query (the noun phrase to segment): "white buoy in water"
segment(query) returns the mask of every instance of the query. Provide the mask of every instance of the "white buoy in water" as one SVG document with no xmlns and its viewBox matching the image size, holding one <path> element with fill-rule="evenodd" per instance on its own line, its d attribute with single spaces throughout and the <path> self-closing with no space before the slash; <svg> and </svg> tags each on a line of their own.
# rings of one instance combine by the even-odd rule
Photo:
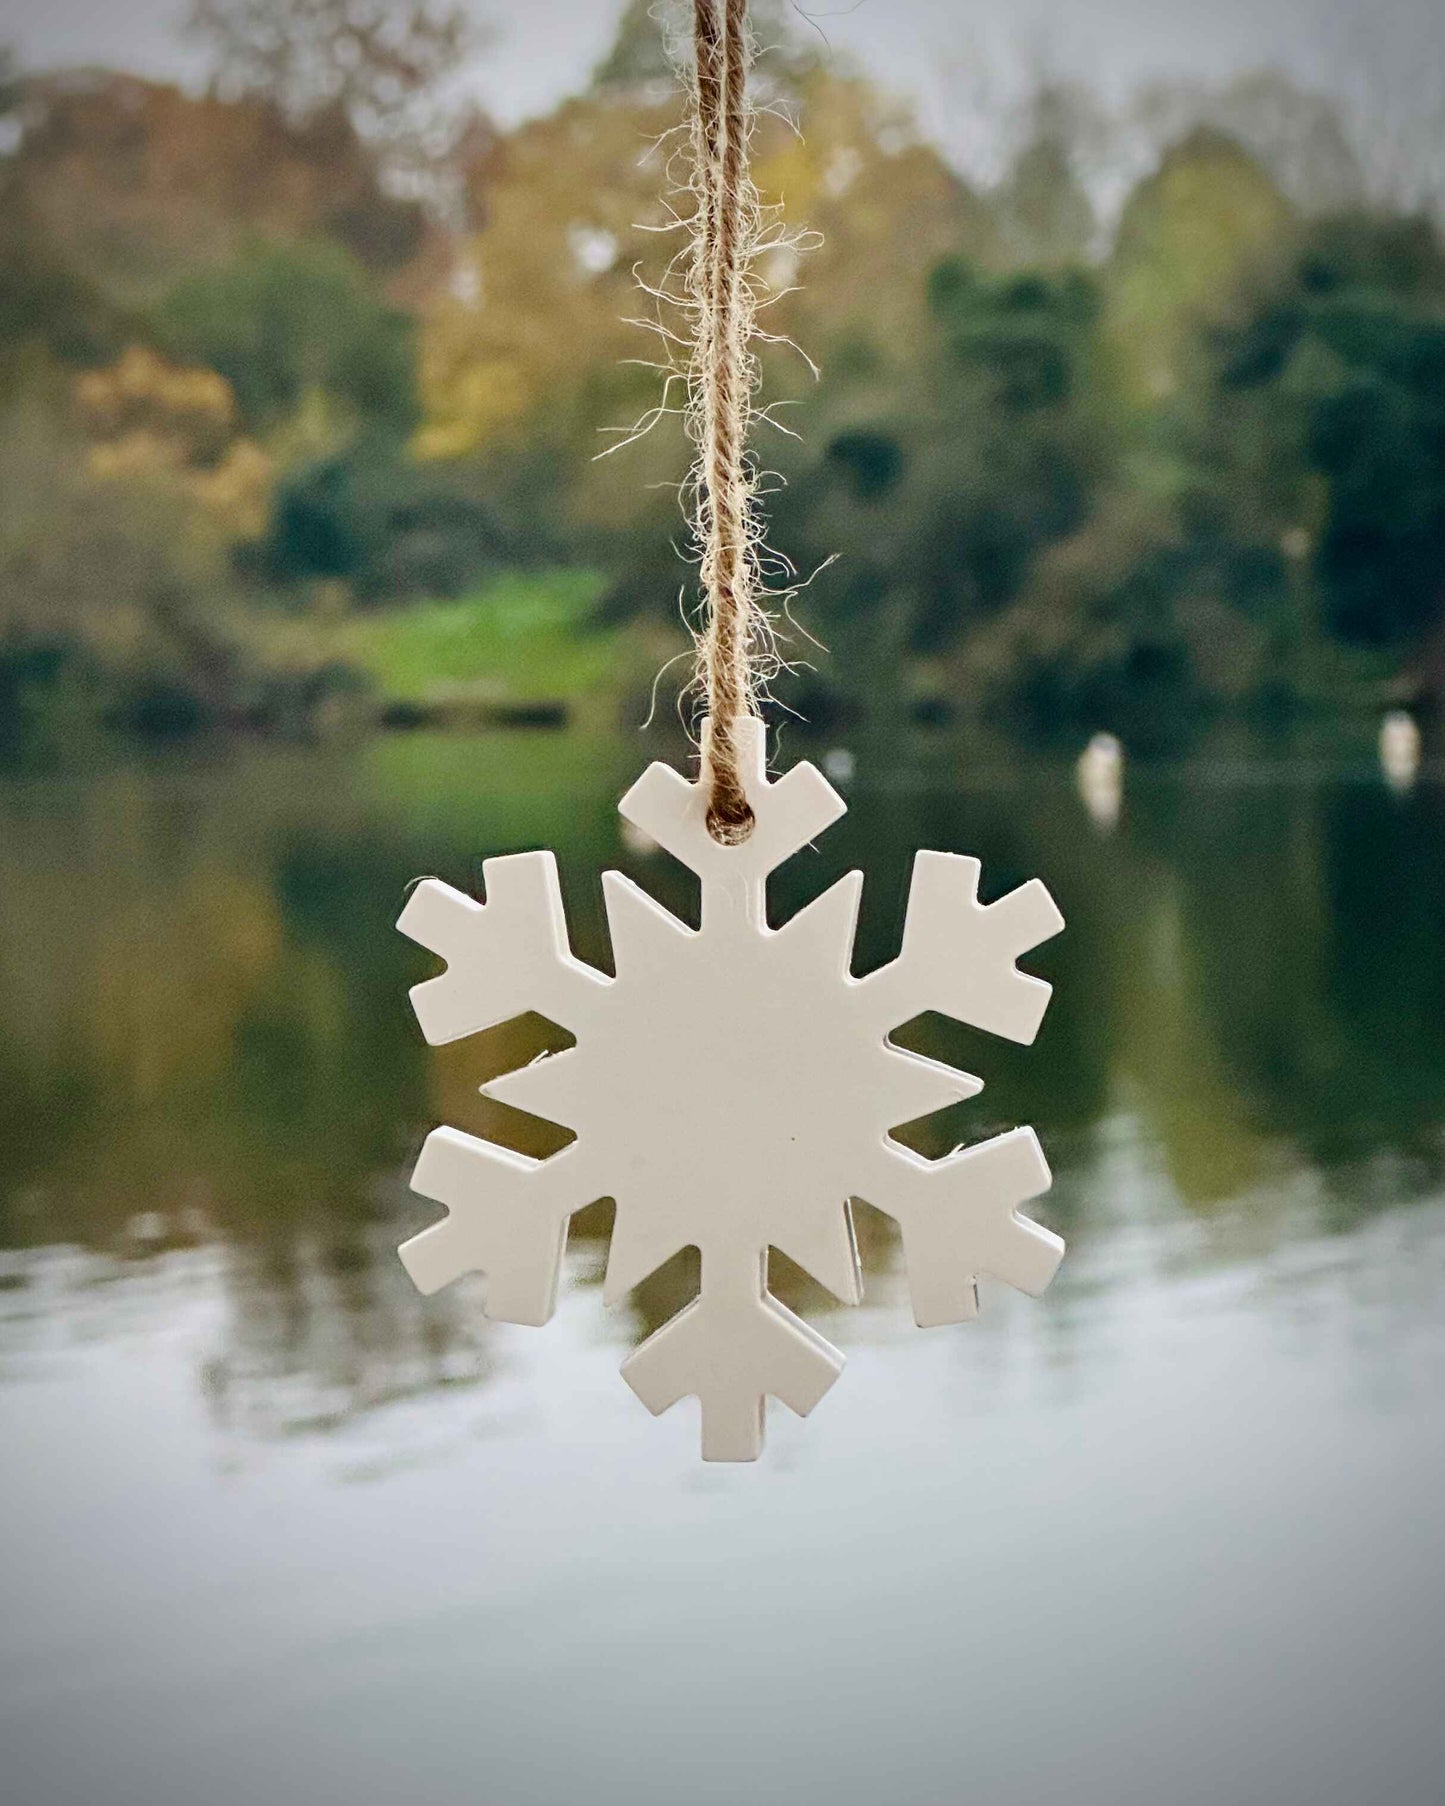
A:
<svg viewBox="0 0 1445 1806">
<path fill-rule="evenodd" d="M 1075 765 L 1078 792 L 1091 819 L 1097 827 L 1107 831 L 1117 825 L 1122 805 L 1124 762 L 1123 748 L 1117 737 L 1107 731 L 1094 734 Z"/>
<path fill-rule="evenodd" d="M 855 772 L 855 760 L 851 751 L 843 747 L 835 747 L 825 753 L 822 763 L 825 774 L 834 783 L 845 784 L 851 781 Z"/>
<path fill-rule="evenodd" d="M 1380 763 L 1387 781 L 1393 790 L 1403 793 L 1412 787 L 1418 774 L 1421 758 L 1421 737 L 1419 728 L 1413 717 L 1405 710 L 1398 709 L 1387 712 L 1381 724 L 1378 747 Z"/>
</svg>

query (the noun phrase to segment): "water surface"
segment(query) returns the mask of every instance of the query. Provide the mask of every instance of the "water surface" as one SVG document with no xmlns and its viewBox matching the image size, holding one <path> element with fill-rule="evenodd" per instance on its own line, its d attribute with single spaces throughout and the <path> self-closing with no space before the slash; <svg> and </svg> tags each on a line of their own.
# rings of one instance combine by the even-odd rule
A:
<svg viewBox="0 0 1445 1806">
<path fill-rule="evenodd" d="M 334 1796 L 353 1802 L 851 1801 L 1432 1803 L 1441 1797 L 1444 1572 L 1438 1524 L 1445 1467 L 1445 793 L 1431 780 L 1396 798 L 1366 762 L 1202 759 L 1133 774 L 1113 830 L 1091 821 L 1064 768 L 861 755 L 847 818 L 775 881 L 779 918 L 855 863 L 868 873 L 858 968 L 890 956 L 913 846 L 980 853 L 988 895 L 1039 873 L 1070 923 L 1031 963 L 1059 989 L 1036 1048 L 1022 1051 L 925 1018 L 911 1043 L 982 1072 L 989 1088 L 920 1135 L 926 1152 L 1032 1121 L 1058 1176 L 1039 1214 L 1070 1240 L 1060 1280 L 1039 1302 L 987 1289 L 976 1326 L 914 1330 L 887 1219 L 860 1211 L 868 1302 L 844 1312 L 794 1272 L 780 1286 L 849 1356 L 846 1374 L 806 1425 L 775 1405 L 757 1468 L 702 1468 L 691 1404 L 653 1422 L 615 1375 L 622 1353 L 688 1293 L 685 1259 L 612 1314 L 599 1303 L 605 1210 L 578 1222 L 558 1318 L 543 1332 L 486 1324 L 474 1284 L 421 1301 L 394 1259 L 395 1243 L 436 1214 L 404 1185 L 425 1130 L 444 1119 L 547 1153 L 553 1132 L 476 1097 L 481 1080 L 550 1043 L 534 1019 L 434 1055 L 420 1043 L 403 994 L 433 963 L 390 931 L 407 882 L 425 871 L 475 883 L 480 856 L 545 843 L 558 849 L 577 950 L 607 962 L 597 869 L 617 863 L 686 914 L 687 875 L 619 843 L 615 798 L 644 757 L 636 739 L 414 737 L 325 750 L 240 749 L 0 780 L 0 1427 L 0 1749 L 18 1806 L 248 1806 Z"/>
</svg>

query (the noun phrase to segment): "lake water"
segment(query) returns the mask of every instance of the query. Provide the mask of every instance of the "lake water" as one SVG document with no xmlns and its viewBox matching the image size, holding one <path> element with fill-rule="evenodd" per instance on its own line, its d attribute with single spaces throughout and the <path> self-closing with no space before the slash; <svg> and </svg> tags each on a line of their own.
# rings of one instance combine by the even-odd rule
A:
<svg viewBox="0 0 1445 1806">
<path fill-rule="evenodd" d="M 1038 873 L 1070 924 L 1031 964 L 1059 988 L 1036 1048 L 1023 1051 L 926 1018 L 911 1041 L 982 1072 L 989 1089 L 930 1130 L 925 1150 L 1032 1121 L 1057 1173 L 1038 1214 L 1070 1241 L 1060 1279 L 1036 1302 L 986 1287 L 977 1325 L 915 1330 L 887 1220 L 860 1211 L 868 1301 L 847 1312 L 787 1272 L 779 1286 L 849 1357 L 845 1375 L 806 1424 L 774 1404 L 759 1465 L 702 1467 L 690 1402 L 654 1422 L 616 1376 L 622 1354 L 687 1294 L 685 1260 L 609 1314 L 599 1300 L 606 1219 L 595 1209 L 575 1229 L 559 1314 L 544 1331 L 486 1324 L 474 1284 L 422 1301 L 394 1258 L 395 1243 L 436 1215 L 404 1183 L 425 1130 L 444 1119 L 547 1153 L 549 1130 L 478 1100 L 476 1085 L 548 1043 L 537 1020 L 431 1055 L 404 998 L 434 962 L 391 931 L 408 880 L 425 871 L 470 884 L 484 853 L 556 846 L 579 952 L 606 961 L 597 869 L 617 863 L 684 912 L 688 886 L 667 861 L 620 845 L 614 802 L 645 756 L 637 739 L 414 737 L 314 752 L 255 748 L 0 780 L 0 1532 L 0 1794 L 17 1806 L 225 1806 L 312 1801 L 567 1806 L 572 1802 L 1093 1803 L 1435 1806 L 1445 1789 L 1445 1313 L 1445 793 L 1433 779 L 1396 798 L 1368 761 L 1207 760 L 1132 772 L 1117 825 L 1095 823 L 1065 769 L 860 754 L 848 818 L 778 877 L 777 917 L 856 863 L 868 871 L 859 968 L 890 954 L 913 846 L 978 852 L 989 895 Z"/>
</svg>

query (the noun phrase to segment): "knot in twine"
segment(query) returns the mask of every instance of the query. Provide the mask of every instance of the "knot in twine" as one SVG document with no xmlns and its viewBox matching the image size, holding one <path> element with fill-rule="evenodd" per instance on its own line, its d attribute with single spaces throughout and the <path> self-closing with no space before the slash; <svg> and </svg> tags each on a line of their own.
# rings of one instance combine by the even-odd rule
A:
<svg viewBox="0 0 1445 1806">
<path fill-rule="evenodd" d="M 699 663 L 710 726 L 703 743 L 704 774 L 711 790 L 706 824 L 716 841 L 733 846 L 747 839 L 754 825 L 742 773 L 737 723 L 756 712 L 755 642 L 760 628 L 753 475 L 745 451 L 757 367 L 750 350 L 754 305 L 746 268 L 756 233 L 757 198 L 748 169 L 749 118 L 745 91 L 750 53 L 746 0 L 694 0 L 695 74 L 692 91 L 695 209 L 690 286 L 696 324 L 689 375 L 689 415 L 698 449 L 695 525 L 707 619 L 700 641 Z"/>
</svg>

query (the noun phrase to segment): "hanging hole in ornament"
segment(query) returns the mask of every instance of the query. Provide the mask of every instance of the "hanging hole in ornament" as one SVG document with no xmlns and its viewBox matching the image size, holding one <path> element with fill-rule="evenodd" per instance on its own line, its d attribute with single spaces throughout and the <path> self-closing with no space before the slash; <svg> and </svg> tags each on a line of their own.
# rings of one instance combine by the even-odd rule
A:
<svg viewBox="0 0 1445 1806">
<path fill-rule="evenodd" d="M 744 844 L 750 837 L 755 825 L 755 817 L 750 807 L 744 803 L 740 812 L 724 813 L 715 806 L 709 809 L 706 819 L 707 828 L 713 839 L 723 846 L 734 847 Z"/>
</svg>

